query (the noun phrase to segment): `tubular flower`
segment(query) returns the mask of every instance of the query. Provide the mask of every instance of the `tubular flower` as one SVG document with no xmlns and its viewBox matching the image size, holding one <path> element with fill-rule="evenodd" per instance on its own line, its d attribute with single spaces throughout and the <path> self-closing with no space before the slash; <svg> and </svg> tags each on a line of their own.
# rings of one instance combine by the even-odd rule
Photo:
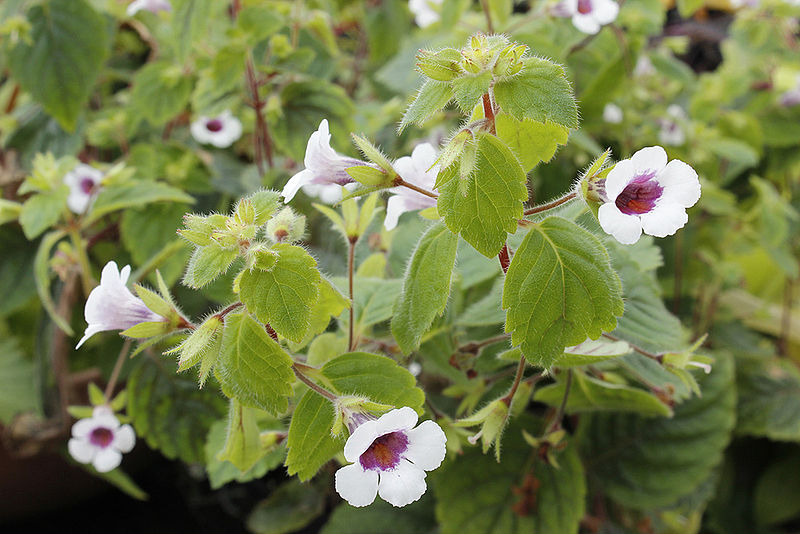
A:
<svg viewBox="0 0 800 534">
<path fill-rule="evenodd" d="M 69 172 L 64 177 L 63 181 L 69 188 L 69 194 L 67 200 L 67 205 L 71 211 L 77 214 L 81 214 L 86 211 L 104 176 L 100 170 L 85 164 L 79 163 Z"/>
<path fill-rule="evenodd" d="M 169 12 L 173 10 L 169 0 L 135 0 L 127 7 L 127 15 L 132 16 L 142 10 L 149 11 L 153 13 L 157 13 L 160 11 L 164 11 Z"/>
<path fill-rule="evenodd" d="M 435 148 L 429 143 L 421 143 L 414 148 L 411 155 L 400 158 L 394 163 L 395 170 L 404 181 L 428 190 L 434 191 L 434 186 L 439 169 L 439 165 L 433 165 L 437 157 Z M 391 230 L 395 228 L 402 213 L 429 208 L 437 205 L 437 200 L 405 187 L 397 187 L 390 190 L 393 195 L 388 198 L 387 209 L 384 225 L 387 230 Z"/>
<path fill-rule="evenodd" d="M 588 34 L 595 34 L 599 32 L 602 26 L 611 23 L 617 18 L 619 11 L 619 5 L 612 0 L 564 0 L 562 9 L 559 11 L 568 13 L 567 16 L 571 16 L 573 25 L 582 32 Z"/>
<path fill-rule="evenodd" d="M 140 323 L 148 321 L 165 321 L 166 319 L 147 308 L 143 301 L 132 294 L 126 286 L 130 273 L 130 266 L 125 266 L 122 270 L 118 270 L 117 264 L 113 261 L 109 261 L 102 270 L 100 284 L 91 291 L 85 306 L 85 318 L 88 324 L 83 337 L 77 345 L 76 349 L 97 332 L 113 330 L 125 330 Z"/>
<path fill-rule="evenodd" d="M 667 161 L 667 154 L 661 146 L 642 148 L 629 159 L 618 162 L 605 179 L 605 193 L 604 204 L 600 206 L 598 216 L 601 228 L 622 244 L 636 243 L 643 232 L 656 237 L 671 235 L 684 226 L 688 219 L 685 209 L 695 204 L 700 199 L 701 189 L 697 174 L 690 166 L 679 160 Z"/>
<path fill-rule="evenodd" d="M 228 109 L 214 117 L 202 116 L 191 124 L 190 130 L 193 137 L 197 142 L 204 144 L 210 144 L 218 148 L 227 148 L 240 138 L 242 133 L 242 124 Z"/>
<path fill-rule="evenodd" d="M 122 425 L 109 408 L 104 406 L 98 406 L 93 411 L 92 417 L 78 420 L 72 427 L 72 437 L 68 442 L 68 450 L 70 454 L 76 461 L 86 464 L 91 463 L 98 472 L 104 473 L 112 470 L 120 465 L 123 453 L 131 452 L 135 443 L 135 434 L 133 429 L 129 424 Z"/>
<path fill-rule="evenodd" d="M 394 506 L 401 507 L 416 501 L 423 495 L 427 488 L 425 480 L 426 472 L 438 468 L 446 454 L 446 437 L 439 425 L 432 421 L 425 421 L 415 428 L 418 418 L 416 413 L 410 406 L 390 411 L 376 420 L 367 420 L 351 430 L 351 434 L 344 447 L 344 456 L 351 464 L 341 468 L 335 473 L 335 489 L 351 506 L 362 507 L 371 504 L 377 495 Z"/>
<path fill-rule="evenodd" d="M 441 17 L 438 11 L 432 5 L 441 6 L 444 0 L 409 0 L 409 8 L 415 18 L 415 22 L 420 28 L 424 28 L 434 23 L 439 21 Z"/>
<path fill-rule="evenodd" d="M 340 155 L 330 145 L 331 136 L 327 119 L 323 119 L 318 128 L 309 138 L 304 159 L 305 169 L 292 176 L 284 187 L 282 194 L 285 203 L 291 201 L 301 187 L 306 194 L 320 198 L 323 202 L 331 204 L 341 199 L 342 195 L 341 186 L 356 183 L 346 171 L 347 168 L 368 164 L 363 161 Z"/>
</svg>

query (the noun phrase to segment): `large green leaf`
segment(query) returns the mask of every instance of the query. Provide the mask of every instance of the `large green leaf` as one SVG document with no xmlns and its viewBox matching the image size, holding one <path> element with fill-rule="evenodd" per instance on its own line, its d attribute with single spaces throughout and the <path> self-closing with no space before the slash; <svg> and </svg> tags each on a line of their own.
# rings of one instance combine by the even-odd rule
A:
<svg viewBox="0 0 800 534">
<path fill-rule="evenodd" d="M 518 119 L 529 118 L 542 123 L 554 122 L 568 128 L 578 128 L 578 109 L 563 67 L 543 58 L 529 58 L 524 61 L 524 68 L 518 75 L 497 81 L 494 87 L 495 99 L 500 108 Z"/>
<path fill-rule="evenodd" d="M 325 386 L 337 394 L 353 394 L 367 397 L 376 402 L 400 407 L 409 406 L 420 412 L 425 396 L 417 386 L 413 375 L 390 358 L 373 354 L 356 352 L 342 355 L 326 363 L 321 370 L 325 380 Z M 289 449 L 286 464 L 290 475 L 297 474 L 301 480 L 308 480 L 345 445 L 346 436 L 331 436 L 331 430 L 334 420 L 334 411 L 331 402 L 312 391 L 307 391 L 297 406 L 292 418 L 287 442 Z"/>
<path fill-rule="evenodd" d="M 172 21 L 173 31 L 170 35 L 174 39 L 173 44 L 179 62 L 184 63 L 195 42 L 207 34 L 206 26 L 213 20 L 212 14 L 214 5 L 219 3 L 212 0 L 173 0 L 175 10 Z"/>
<path fill-rule="evenodd" d="M 525 427 L 531 434 L 535 432 L 527 417 L 509 426 L 503 441 L 503 460 L 500 464 L 491 456 L 483 455 L 478 448 L 469 448 L 453 462 L 447 464 L 431 475 L 437 500 L 436 513 L 443 534 L 549 534 L 553 533 L 564 534 L 577 533 L 584 511 L 586 490 L 583 469 L 575 448 L 571 446 L 558 454 L 559 467 L 552 466 L 539 459 L 536 451 L 522 439 L 521 430 Z"/>
<path fill-rule="evenodd" d="M 241 473 L 245 473 L 255 466 L 264 454 L 260 442 L 260 432 L 257 421 L 257 409 L 243 405 L 235 399 L 230 399 L 226 439 L 222 448 L 217 454 L 217 460 L 226 461 L 234 465 Z"/>
<path fill-rule="evenodd" d="M 372 504 L 365 507 L 357 508 L 344 503 L 336 507 L 320 534 L 373 534 L 380 532 L 402 534 L 433 534 L 438 531 L 434 514 L 433 499 L 426 494 L 420 500 L 402 508 L 395 507 L 380 499 L 376 499 Z"/>
<path fill-rule="evenodd" d="M 409 264 L 405 276 L 403 290 L 395 306 L 391 325 L 392 333 L 400 348 L 407 355 L 418 348 L 423 334 L 429 329 L 435 318 L 444 312 L 450 292 L 450 281 L 452 277 L 458 242 L 458 236 L 449 231 L 443 224 L 437 222 L 422 236 Z"/>
<path fill-rule="evenodd" d="M 23 236 L 20 232 L 9 227 L 2 227 L 0 231 L 0 247 L 7 261 L 0 262 L 0 294 L 4 296 L 0 303 L 0 317 L 12 313 L 29 302 L 36 292 L 34 273 L 34 259 L 37 251 Z"/>
<path fill-rule="evenodd" d="M 519 345 L 528 361 L 535 365 L 549 367 L 563 354 L 565 347 L 577 345 L 589 338 L 596 339 L 605 331 L 613 330 L 616 325 L 616 317 L 622 314 L 621 282 L 611 267 L 608 254 L 600 241 L 575 223 L 558 217 L 549 217 L 531 228 L 511 261 L 505 281 L 502 306 L 507 309 L 506 332 L 512 332 L 512 345 Z"/>
<path fill-rule="evenodd" d="M 259 408 L 274 414 L 280 414 L 288 410 L 288 398 L 292 392 L 291 385 L 293 381 L 292 361 L 288 354 L 269 335 L 263 326 L 246 313 L 231 313 L 225 317 L 225 325 L 220 353 L 215 369 L 225 394 L 239 400 L 243 405 Z"/>
<path fill-rule="evenodd" d="M 34 97 L 68 131 L 74 131 L 80 113 L 87 102 L 110 48 L 111 41 L 106 20 L 83 0 L 53 0 L 33 6 L 26 15 L 32 29 L 27 39 L 19 39 L 9 53 L 9 66 L 14 77 L 24 89 Z"/>
<path fill-rule="evenodd" d="M 625 506 L 640 509 L 667 507 L 691 492 L 708 477 L 721 460 L 734 426 L 736 397 L 732 358 L 719 354 L 710 374 L 698 378 L 704 396 L 692 398 L 675 407 L 673 419 L 649 418 L 627 414 L 596 414 L 581 420 L 581 441 L 587 463 L 587 471 L 591 473 L 600 490 Z"/>
<path fill-rule="evenodd" d="M 289 342 L 289 346 L 292 351 L 297 351 L 310 343 L 320 334 L 326 330 L 332 318 L 339 316 L 345 309 L 349 308 L 350 304 L 349 300 L 326 278 L 322 276 L 319 287 L 319 295 L 317 300 L 313 307 L 310 322 L 310 326 L 303 340 L 299 343 Z"/>
<path fill-rule="evenodd" d="M 570 129 L 556 123 L 543 123 L 527 118 L 520 120 L 506 113 L 499 113 L 494 120 L 498 137 L 509 146 L 519 159 L 525 171 L 528 172 L 535 167 L 538 163 L 552 159 L 559 145 L 567 144 Z"/>
<path fill-rule="evenodd" d="M 157 362 L 144 358 L 129 376 L 127 386 L 127 414 L 131 419 L 137 435 L 145 439 L 150 447 L 158 450 L 167 458 L 179 458 L 186 463 L 203 462 L 206 437 L 212 424 L 226 412 L 226 403 L 214 389 L 198 390 L 195 381 L 175 374 L 173 366 L 165 358 Z"/>
<path fill-rule="evenodd" d="M 241 471 L 229 461 L 219 459 L 218 455 L 224 448 L 227 436 L 228 420 L 219 420 L 211 426 L 205 448 L 205 454 L 206 470 L 211 488 L 216 490 L 231 481 L 244 482 L 263 477 L 266 473 L 280 465 L 285 458 L 286 450 L 284 446 L 279 446 L 267 452 L 258 459 L 252 467 L 245 472 Z"/>
<path fill-rule="evenodd" d="M 465 240 L 487 257 L 497 255 L 506 240 L 507 234 L 517 230 L 517 222 L 523 215 L 523 202 L 527 200 L 526 176 L 517 158 L 503 142 L 493 135 L 482 133 L 476 135 L 477 148 L 475 171 L 464 179 L 459 176 L 459 165 L 454 164 L 441 171 L 438 177 L 439 188 L 438 209 L 449 229 L 456 234 L 460 233 Z"/>
<path fill-rule="evenodd" d="M 273 247 L 273 251 L 278 253 L 277 263 L 268 271 L 257 269 L 243 271 L 239 283 L 241 300 L 260 321 L 267 323 L 280 335 L 296 342 L 301 342 L 311 326 L 312 308 L 318 300 L 321 276 L 316 267 L 316 262 L 302 247 L 286 244 L 278 244 Z"/>
<path fill-rule="evenodd" d="M 757 361 L 743 363 L 737 371 L 737 385 L 739 390 L 737 433 L 768 438 L 772 440 L 800 442 L 800 374 L 795 365 L 787 361 L 775 359 L 767 362 Z"/>
<path fill-rule="evenodd" d="M 25 357 L 16 339 L 10 337 L 0 340 L 0 422 L 7 424 L 17 414 L 24 411 L 39 411 L 39 401 L 36 385 L 34 378 L 35 372 L 33 362 Z"/>
</svg>

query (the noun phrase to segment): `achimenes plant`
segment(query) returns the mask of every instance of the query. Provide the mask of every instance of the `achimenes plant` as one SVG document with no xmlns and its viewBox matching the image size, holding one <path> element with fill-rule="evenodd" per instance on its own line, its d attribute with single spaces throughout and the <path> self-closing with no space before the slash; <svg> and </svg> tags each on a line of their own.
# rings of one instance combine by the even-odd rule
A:
<svg viewBox="0 0 800 534">
<path fill-rule="evenodd" d="M 561 425 L 564 414 L 609 410 L 666 416 L 699 385 L 687 367 L 710 369 L 705 358 L 687 348 L 679 324 L 661 305 L 652 275 L 661 257 L 650 241 L 638 242 L 642 232 L 663 238 L 686 224 L 686 209 L 697 201 L 701 191 L 696 172 L 658 147 L 644 148 L 613 166 L 604 152 L 561 198 L 529 208 L 527 173 L 552 157 L 578 123 L 578 110 L 563 68 L 500 36 L 477 34 L 462 48 L 420 52 L 418 69 L 428 77 L 404 115 L 399 128 L 422 123 L 453 101 L 466 118 L 440 151 L 428 144 L 419 145 L 411 155 L 392 162 L 362 136 L 352 137 L 368 161 L 342 156 L 331 148 L 327 120 L 309 137 L 304 170 L 290 179 L 283 192 L 260 191 L 239 200 L 231 214 L 187 215 L 180 234 L 195 246 L 182 283 L 197 290 L 232 270 L 234 300 L 196 324 L 181 314 L 163 283 L 159 294 L 137 285 L 135 298 L 124 286 L 127 273 L 110 264 L 87 303 L 88 333 L 116 329 L 148 346 L 180 333 L 185 339 L 165 354 L 176 355 L 179 372 L 197 366 L 200 386 L 216 381 L 229 401 L 227 436 L 215 458 L 229 461 L 244 474 L 285 439 L 287 472 L 307 481 L 337 454 L 349 464 L 336 471 L 335 488 L 354 507 L 370 504 L 377 494 L 397 507 L 418 500 L 426 490 L 426 472 L 439 468 L 447 448 L 457 454 L 465 443 L 481 441 L 484 454 L 493 445 L 499 462 L 503 431 L 514 417 L 516 431 L 508 435 L 507 467 L 493 467 L 472 453 L 447 465 L 439 476 L 437 515 L 460 518 L 453 492 L 475 488 L 483 506 L 497 506 L 500 514 L 531 515 L 532 481 L 513 497 L 480 484 L 487 477 L 508 481 L 508 490 L 532 470 L 563 489 L 540 488 L 539 522 L 558 512 L 542 510 L 566 487 L 571 514 L 557 517 L 558 532 L 574 531 L 582 515 L 585 484 L 580 459 Z M 365 262 L 356 270 L 354 251 L 377 213 L 378 192 L 389 189 L 385 227 L 394 228 L 402 212 L 417 210 L 432 221 L 413 250 L 403 280 L 384 280 L 383 268 Z M 347 279 L 330 279 L 321 273 L 313 256 L 301 245 L 306 219 L 279 201 L 290 201 L 299 190 L 339 204 L 340 210 L 317 205 L 348 244 Z M 485 378 L 422 391 L 412 373 L 396 361 L 400 352 L 435 368 L 439 352 L 429 342 L 443 333 L 450 346 L 452 367 L 470 367 L 485 346 L 511 342 L 491 366 L 501 379 Z M 496 286 L 466 310 L 444 314 L 458 285 L 456 260 L 466 246 L 493 260 L 484 280 Z M 451 417 L 427 403 L 436 421 L 416 422 L 425 412 L 426 393 L 459 397 L 462 404 Z M 555 408 L 548 420 L 526 413 L 531 397 Z M 289 422 L 283 429 L 260 427 L 265 412 Z M 457 532 L 458 522 L 447 521 L 443 532 Z M 614 364 L 627 357 L 625 369 L 640 370 L 627 374 Z M 549 376 L 553 383 L 533 391 L 536 384 Z M 379 311 L 372 302 L 392 297 Z M 457 335 L 474 341 L 453 345 Z M 374 327 L 390 320 L 390 331 Z M 479 427 L 473 436 L 461 428 Z M 504 333 L 490 331 L 504 322 Z M 526 367 L 538 369 L 526 378 Z M 376 353 L 357 351 L 370 346 Z"/>
</svg>

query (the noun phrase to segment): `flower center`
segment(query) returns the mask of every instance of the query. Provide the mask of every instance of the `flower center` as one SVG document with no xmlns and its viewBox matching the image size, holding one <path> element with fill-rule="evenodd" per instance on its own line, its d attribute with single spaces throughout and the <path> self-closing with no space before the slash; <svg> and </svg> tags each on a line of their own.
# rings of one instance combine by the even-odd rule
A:
<svg viewBox="0 0 800 534">
<path fill-rule="evenodd" d="M 654 178 L 656 170 L 648 170 L 633 179 L 617 197 L 615 203 L 617 207 L 622 213 L 630 215 L 637 215 L 646 213 L 652 210 L 656 202 L 661 196 L 663 189 Z"/>
<path fill-rule="evenodd" d="M 84 177 L 80 180 L 79 185 L 81 191 L 87 195 L 91 193 L 94 187 L 95 183 L 90 177 Z"/>
<path fill-rule="evenodd" d="M 110 445 L 114 438 L 114 433 L 109 428 L 100 427 L 93 429 L 89 436 L 89 441 L 94 445 L 103 448 L 105 448 Z"/>
<path fill-rule="evenodd" d="M 214 132 L 218 132 L 223 129 L 223 125 L 221 120 L 217 119 L 212 119 L 206 122 L 206 127 L 209 131 Z"/>
<path fill-rule="evenodd" d="M 591 13 L 592 9 L 592 0 L 578 0 L 578 9 L 577 7 L 578 12 L 585 15 Z"/>
<path fill-rule="evenodd" d="M 408 438 L 404 432 L 397 431 L 378 437 L 367 450 L 361 455 L 359 460 L 362 466 L 366 470 L 387 470 L 395 468 L 401 459 L 401 455 L 406 451 L 408 444 Z"/>
</svg>

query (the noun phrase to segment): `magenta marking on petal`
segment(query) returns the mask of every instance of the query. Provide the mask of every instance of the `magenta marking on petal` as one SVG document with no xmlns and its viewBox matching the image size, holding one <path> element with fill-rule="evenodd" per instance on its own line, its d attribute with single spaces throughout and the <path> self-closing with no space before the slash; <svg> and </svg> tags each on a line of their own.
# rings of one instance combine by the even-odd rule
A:
<svg viewBox="0 0 800 534">
<path fill-rule="evenodd" d="M 98 447 L 105 448 L 109 446 L 114 440 L 114 435 L 113 431 L 107 428 L 103 427 L 96 427 L 89 435 L 89 439 L 90 443 Z"/>
<path fill-rule="evenodd" d="M 91 193 L 95 185 L 95 183 L 93 179 L 89 177 L 82 177 L 79 183 L 80 190 L 87 195 Z"/>
<path fill-rule="evenodd" d="M 408 449 L 408 437 L 404 431 L 396 431 L 379 437 L 375 439 L 368 449 L 360 456 L 359 461 L 365 470 L 380 470 L 382 471 L 394 469 L 399 463 L 402 458 L 402 454 Z"/>
<path fill-rule="evenodd" d="M 580 14 L 588 14 L 592 12 L 593 8 L 592 4 L 592 0 L 578 0 L 578 5 L 577 9 Z"/>
<path fill-rule="evenodd" d="M 633 180 L 629 183 L 617 197 L 615 203 L 618 209 L 623 213 L 629 215 L 640 215 L 651 211 L 654 207 L 657 201 L 661 196 L 663 189 L 654 178 L 656 173 L 655 170 L 649 169 L 640 174 L 636 175 Z"/>
<path fill-rule="evenodd" d="M 223 129 L 223 125 L 221 120 L 217 119 L 212 119 L 206 122 L 206 127 L 209 131 L 214 132 L 218 132 Z"/>
</svg>

